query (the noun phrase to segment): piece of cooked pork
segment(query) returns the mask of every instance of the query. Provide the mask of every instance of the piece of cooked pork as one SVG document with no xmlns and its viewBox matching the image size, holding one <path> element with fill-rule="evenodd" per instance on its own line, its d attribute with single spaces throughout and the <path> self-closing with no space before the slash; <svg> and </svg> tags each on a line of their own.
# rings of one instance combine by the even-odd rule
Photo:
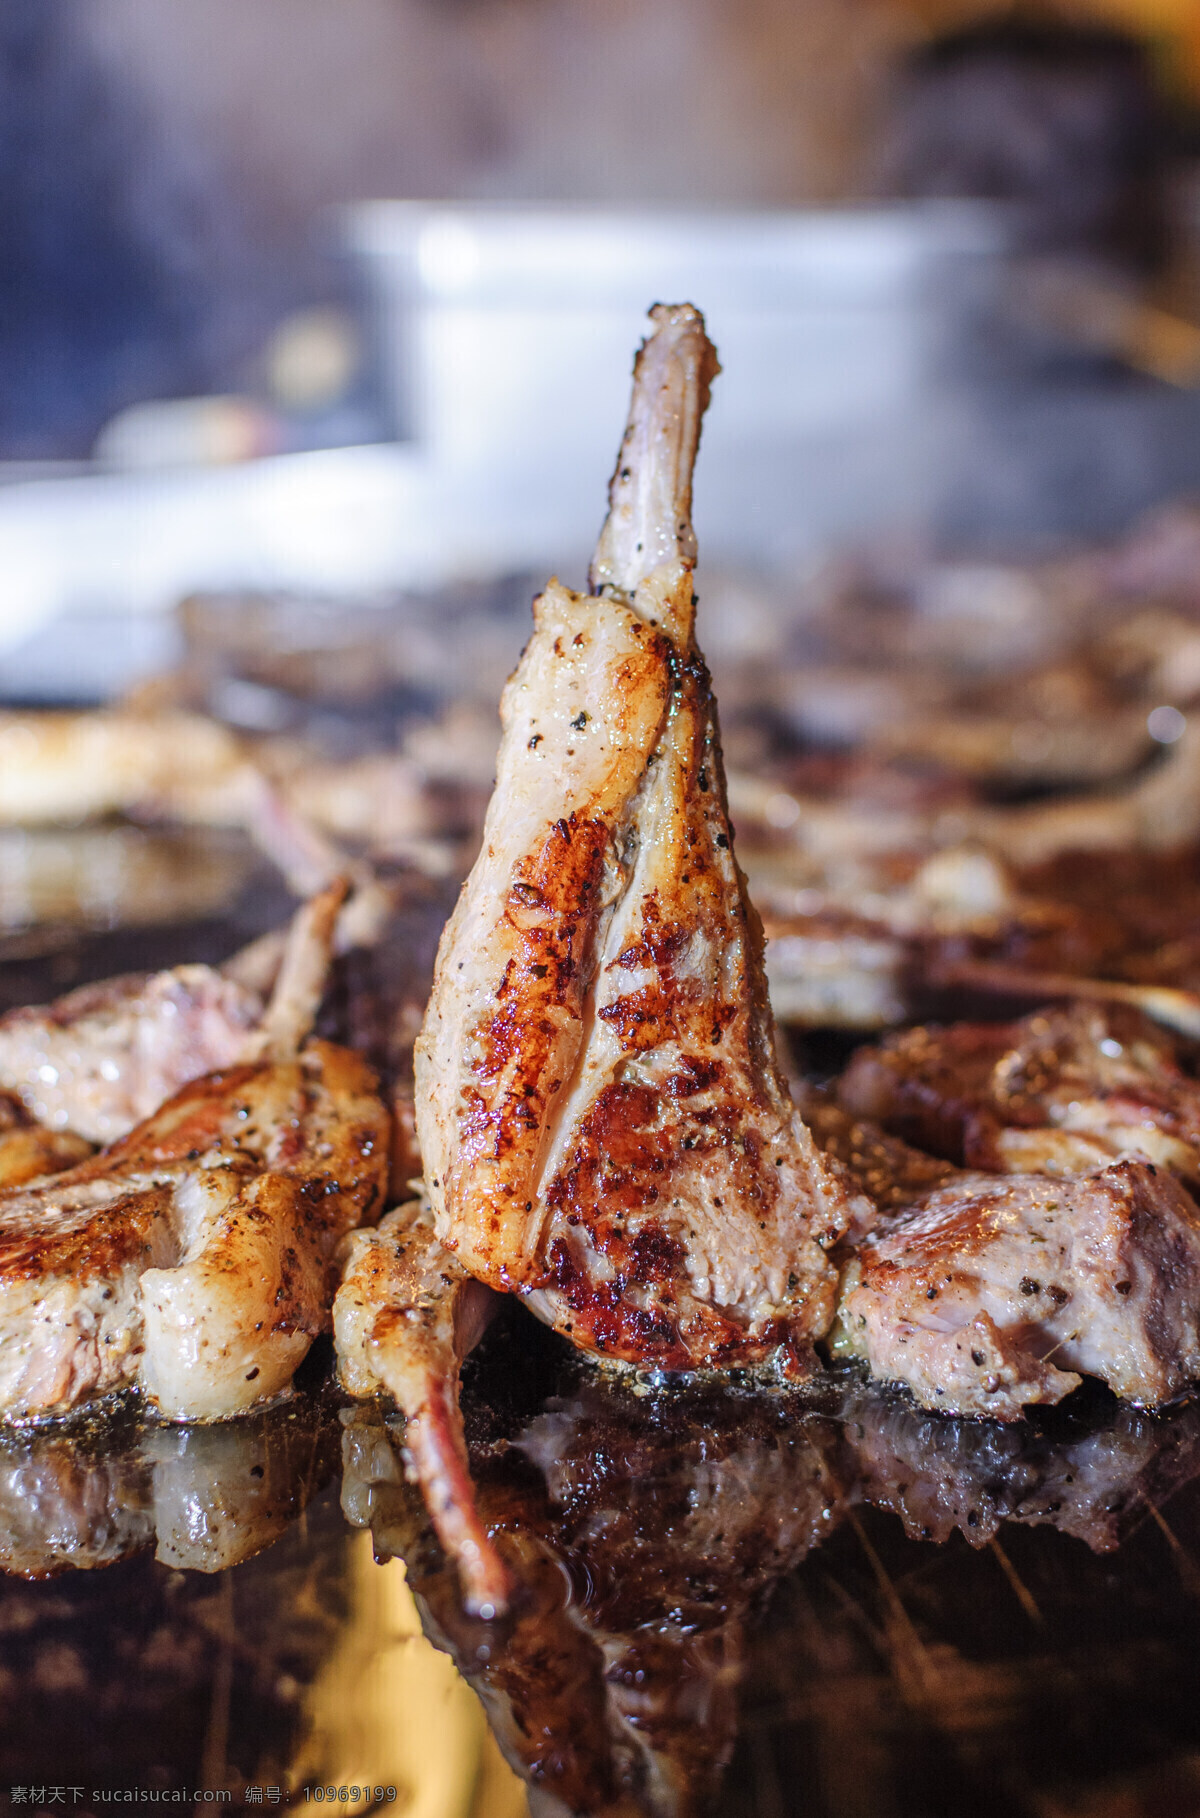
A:
<svg viewBox="0 0 1200 1818">
<path fill-rule="evenodd" d="M 315 1040 L 290 1059 L 266 1059 L 195 1080 L 118 1143 L 56 1176 L 0 1192 L 0 1416 L 18 1418 L 64 1413 L 90 1399 L 138 1384 L 163 1415 L 178 1420 L 226 1418 L 282 1391 L 319 1331 L 328 1330 L 336 1247 L 343 1235 L 382 1204 L 388 1168 L 389 1124 L 370 1069 L 351 1052 Z"/>
<path fill-rule="evenodd" d="M 502 700 L 503 739 L 481 853 L 441 941 L 432 996 L 416 1054 L 418 1129 L 438 1236 L 478 1280 L 526 1295 L 534 1310 L 584 1349 L 650 1370 L 742 1366 L 804 1370 L 832 1314 L 837 1277 L 825 1253 L 845 1231 L 849 1215 L 843 1183 L 823 1162 L 777 1070 L 759 924 L 733 853 L 714 700 L 695 638 L 690 475 L 716 357 L 695 308 L 660 306 L 636 365 L 632 406 L 586 597 L 553 582 L 535 605 L 535 632 Z"/>
<path fill-rule="evenodd" d="M 1200 1180 L 1200 1083 L 1183 1072 L 1172 1035 L 1137 1011 L 1126 1007 L 1082 1003 L 1043 1010 L 1009 1024 L 964 1024 L 906 1029 L 856 1054 L 838 1084 L 838 1098 L 845 1108 L 955 1163 L 1001 1172 L 1070 1175 L 1094 1170 L 1121 1155 L 1139 1155 L 1193 1183 Z"/>
</svg>

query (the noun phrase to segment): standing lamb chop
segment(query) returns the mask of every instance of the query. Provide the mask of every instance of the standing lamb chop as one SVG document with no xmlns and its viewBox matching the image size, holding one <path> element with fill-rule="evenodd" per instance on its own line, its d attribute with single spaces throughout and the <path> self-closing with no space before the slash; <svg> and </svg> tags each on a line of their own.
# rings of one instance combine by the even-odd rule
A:
<svg viewBox="0 0 1200 1818">
<path fill-rule="evenodd" d="M 416 1054 L 418 1129 L 438 1235 L 477 1279 L 527 1296 L 532 1309 L 585 1349 L 650 1370 L 742 1366 L 803 1370 L 831 1315 L 837 1277 L 824 1252 L 847 1227 L 848 1200 L 793 1106 L 776 1064 L 759 925 L 733 852 L 714 700 L 694 635 L 691 472 L 716 357 L 695 308 L 659 306 L 635 369 L 632 406 L 586 597 L 553 582 L 535 605 L 535 632 L 502 700 L 503 742 L 480 855 L 441 941 L 434 988 Z"/>
<path fill-rule="evenodd" d="M 714 700 L 693 632 L 695 544 L 690 519 L 692 468 L 717 357 L 694 307 L 660 305 L 635 367 L 632 406 L 586 597 L 553 581 L 534 606 L 535 632 L 502 699 L 503 739 L 482 850 L 440 944 L 434 987 L 415 1054 L 417 1125 L 433 1219 L 415 1218 L 354 1245 L 334 1312 L 344 1384 L 358 1394 L 385 1387 L 410 1419 L 409 1453 L 444 1545 L 456 1557 L 469 1605 L 492 1614 L 503 1608 L 506 1575 L 473 1504 L 457 1408 L 457 1366 L 476 1326 L 478 1284 L 523 1295 L 532 1310 L 588 1352 L 649 1370 L 753 1368 L 791 1375 L 807 1370 L 833 1314 L 838 1276 L 825 1253 L 849 1227 L 852 1197 L 795 1110 L 776 1062 L 759 924 L 733 853 Z"/>
</svg>

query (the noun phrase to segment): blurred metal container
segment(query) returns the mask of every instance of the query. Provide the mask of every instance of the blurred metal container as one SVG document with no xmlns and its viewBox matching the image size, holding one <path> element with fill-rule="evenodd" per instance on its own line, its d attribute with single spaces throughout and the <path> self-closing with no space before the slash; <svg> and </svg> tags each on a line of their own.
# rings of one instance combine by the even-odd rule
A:
<svg viewBox="0 0 1200 1818">
<path fill-rule="evenodd" d="M 896 208 L 775 213 L 654 213 L 374 201 L 339 210 L 335 230 L 367 276 L 379 349 L 379 383 L 390 391 L 397 442 L 273 456 L 233 465 L 0 477 L 0 695 L 103 694 L 168 659 L 166 627 L 149 625 L 187 593 L 246 589 L 363 598 L 524 572 L 582 581 L 623 424 L 632 355 L 654 300 L 693 300 L 704 309 L 725 365 L 706 424 L 694 506 L 704 559 L 754 570 L 791 569 L 845 541 L 931 527 L 975 433 L 961 396 L 972 326 L 1000 288 L 1007 234 L 1003 216 L 981 204 L 908 204 Z M 135 637 L 114 641 L 117 625 L 141 614 Z"/>
<path fill-rule="evenodd" d="M 379 302 L 382 355 L 400 432 L 439 469 L 517 517 L 554 555 L 585 550 L 601 517 L 602 491 L 622 427 L 631 357 L 651 302 L 692 300 L 703 309 L 728 375 L 715 389 L 696 490 L 705 552 L 761 565 L 850 532 L 925 518 L 939 485 L 938 395 L 970 319 L 993 289 L 1006 229 L 995 212 L 969 203 L 762 213 L 662 213 L 376 201 L 345 210 L 343 241 L 362 261 Z"/>
</svg>

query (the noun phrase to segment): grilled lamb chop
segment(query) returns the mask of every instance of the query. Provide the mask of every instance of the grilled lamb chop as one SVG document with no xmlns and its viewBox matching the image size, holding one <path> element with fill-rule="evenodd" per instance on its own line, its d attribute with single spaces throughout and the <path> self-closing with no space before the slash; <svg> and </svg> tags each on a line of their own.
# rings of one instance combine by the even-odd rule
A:
<svg viewBox="0 0 1200 1818">
<path fill-rule="evenodd" d="M 1013 1420 L 1031 1402 L 1056 1402 L 1078 1385 L 1081 1373 L 1101 1377 L 1120 1397 L 1158 1407 L 1200 1374 L 1200 1208 L 1170 1174 L 1142 1161 L 1124 1160 L 1098 1172 L 1063 1180 L 1034 1175 L 961 1174 L 946 1181 L 863 1241 L 845 1273 L 832 1347 L 836 1354 L 863 1357 L 876 1377 L 905 1383 L 921 1405 L 947 1412 Z"/>
<path fill-rule="evenodd" d="M 137 1382 L 162 1413 L 173 1419 L 219 1420 L 283 1390 L 318 1332 L 328 1329 L 332 1254 L 342 1235 L 379 1205 L 387 1178 L 388 1121 L 369 1069 L 350 1052 L 314 1041 L 299 1056 L 244 1065 L 194 1081 L 118 1143 L 54 1178 L 0 1192 L 0 1412 L 11 1418 L 58 1413 Z"/>
<path fill-rule="evenodd" d="M 714 703 L 693 632 L 691 469 L 716 358 L 694 308 L 660 306 L 636 366 L 632 407 L 586 598 L 553 582 L 535 606 L 535 631 L 501 704 L 504 734 L 482 851 L 443 937 L 432 998 L 417 1049 L 417 1123 L 438 1236 L 478 1280 L 527 1295 L 534 1310 L 584 1348 L 646 1369 L 773 1365 L 803 1369 L 831 1314 L 836 1277 L 824 1253 L 847 1227 L 846 1191 L 818 1154 L 777 1070 L 763 968 L 761 931 L 733 853 Z"/>
<path fill-rule="evenodd" d="M 1119 1155 L 1139 1155 L 1193 1183 L 1200 1179 L 1200 1085 L 1181 1070 L 1172 1038 L 1138 1011 L 1078 1003 L 1068 1008 L 1043 1010 L 1013 1023 L 908 1029 L 856 1054 L 837 1087 L 842 1106 L 955 1163 L 1002 1172 L 1068 1175 L 1095 1170 Z"/>
</svg>

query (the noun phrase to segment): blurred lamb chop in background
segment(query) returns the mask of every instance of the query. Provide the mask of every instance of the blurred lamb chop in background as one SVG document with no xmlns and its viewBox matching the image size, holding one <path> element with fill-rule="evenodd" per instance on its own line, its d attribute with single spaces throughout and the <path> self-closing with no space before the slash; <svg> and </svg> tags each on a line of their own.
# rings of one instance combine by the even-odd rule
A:
<svg viewBox="0 0 1200 1818">
<path fill-rule="evenodd" d="M 27 1114 L 48 1131 L 75 1134 L 90 1143 L 110 1143 L 158 1110 L 180 1087 L 203 1075 L 277 1053 L 294 1053 L 313 1028 L 332 962 L 338 915 L 347 889 L 341 879 L 298 910 L 282 942 L 268 936 L 220 968 L 188 964 L 155 974 L 133 974 L 82 987 L 49 1006 L 23 1006 L 0 1017 L 0 1087 L 18 1096 Z"/>
</svg>

